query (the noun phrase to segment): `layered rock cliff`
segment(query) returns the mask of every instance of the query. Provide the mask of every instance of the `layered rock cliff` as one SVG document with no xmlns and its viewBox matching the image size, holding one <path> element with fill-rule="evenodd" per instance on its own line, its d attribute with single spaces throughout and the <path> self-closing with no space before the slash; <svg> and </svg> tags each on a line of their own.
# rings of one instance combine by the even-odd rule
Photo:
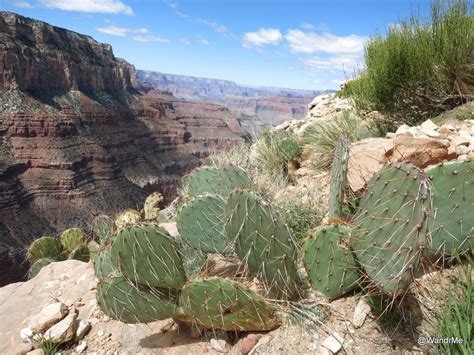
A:
<svg viewBox="0 0 474 355">
<path fill-rule="evenodd" d="M 162 91 L 149 91 L 150 87 L 139 81 L 133 67 L 126 62 L 115 57 L 109 45 L 99 43 L 89 37 L 11 13 L 0 12 L 0 240 L 4 251 L 23 247 L 44 233 L 53 233 L 73 225 L 84 226 L 97 214 L 103 212 L 111 215 L 124 208 L 141 206 L 146 195 L 153 191 L 161 191 L 168 201 L 173 198 L 179 177 L 198 165 L 201 157 L 206 156 L 211 149 L 224 149 L 244 141 L 239 123 L 233 119 L 227 109 L 213 104 L 189 102 Z"/>
</svg>

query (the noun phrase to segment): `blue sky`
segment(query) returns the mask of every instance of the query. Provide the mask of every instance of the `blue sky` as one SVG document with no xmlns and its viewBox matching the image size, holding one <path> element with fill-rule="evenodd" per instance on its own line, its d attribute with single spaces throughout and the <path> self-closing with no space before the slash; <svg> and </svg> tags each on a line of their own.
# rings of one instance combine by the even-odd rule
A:
<svg viewBox="0 0 474 355">
<path fill-rule="evenodd" d="M 0 0 L 0 9 L 14 12 L 94 37 L 98 41 L 112 44 L 116 56 L 124 58 L 138 68 L 169 73 L 232 80 L 241 84 L 306 89 L 335 89 L 345 77 L 353 73 L 354 66 L 361 62 L 364 44 L 377 29 L 382 30 L 417 10 L 423 15 L 429 14 L 430 1 L 424 0 L 305 0 L 166 0 Z"/>
</svg>

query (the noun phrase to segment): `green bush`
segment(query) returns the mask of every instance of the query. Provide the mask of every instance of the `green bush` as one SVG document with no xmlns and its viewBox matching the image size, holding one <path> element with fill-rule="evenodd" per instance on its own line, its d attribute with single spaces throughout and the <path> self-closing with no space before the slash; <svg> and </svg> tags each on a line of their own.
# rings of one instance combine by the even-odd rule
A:
<svg viewBox="0 0 474 355">
<path fill-rule="evenodd" d="M 347 83 L 344 91 L 354 99 L 357 109 L 364 112 L 371 111 L 380 111 L 384 116 L 372 122 L 375 129 L 382 133 L 392 130 L 402 123 L 413 124 L 446 110 L 473 99 L 474 79 L 474 17 L 470 15 L 467 0 L 456 0 L 446 2 L 438 1 L 432 4 L 431 18 L 423 20 L 417 15 L 413 15 L 396 26 L 390 27 L 385 36 L 378 33 L 366 44 L 365 55 L 365 68 L 357 78 Z"/>
</svg>

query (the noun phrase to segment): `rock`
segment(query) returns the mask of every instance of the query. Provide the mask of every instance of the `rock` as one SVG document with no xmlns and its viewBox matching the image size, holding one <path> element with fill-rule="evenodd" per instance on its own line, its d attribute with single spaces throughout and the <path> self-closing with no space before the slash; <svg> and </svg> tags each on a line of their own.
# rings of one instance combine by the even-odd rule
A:
<svg viewBox="0 0 474 355">
<path fill-rule="evenodd" d="M 382 167 L 387 161 L 387 156 L 391 155 L 393 150 L 393 141 L 389 139 L 379 138 L 368 138 L 354 143 L 351 147 L 351 153 L 348 168 L 348 182 L 352 191 L 357 194 L 363 189 L 365 185 Z"/>
<path fill-rule="evenodd" d="M 438 129 L 438 133 L 439 133 L 442 135 L 447 137 L 452 136 L 456 134 L 455 129 L 453 126 L 449 125 L 443 125 Z"/>
<path fill-rule="evenodd" d="M 405 124 L 401 124 L 403 125 L 399 126 L 395 133 L 396 137 L 398 135 L 404 134 L 408 132 L 410 128 L 411 127 Z"/>
<path fill-rule="evenodd" d="M 367 316 L 370 312 L 371 308 L 362 298 L 358 303 L 354 311 L 352 322 L 353 326 L 356 328 L 360 328 L 364 323 Z"/>
<path fill-rule="evenodd" d="M 86 320 L 76 320 L 76 327 L 75 340 L 76 342 L 82 340 L 87 333 L 91 328 L 91 324 L 90 321 Z"/>
<path fill-rule="evenodd" d="M 178 229 L 177 231 L 176 223 L 174 222 L 170 222 L 168 223 L 160 223 L 159 226 L 163 228 L 173 237 L 177 237 L 179 234 Z"/>
<path fill-rule="evenodd" d="M 457 155 L 461 155 L 468 154 L 470 152 L 470 148 L 464 145 L 459 145 L 455 147 L 455 151 Z"/>
<path fill-rule="evenodd" d="M 239 339 L 237 343 L 238 348 L 241 353 L 245 355 L 249 353 L 255 346 L 258 342 L 259 340 L 262 336 L 259 334 L 254 334 L 250 333 Z"/>
<path fill-rule="evenodd" d="M 421 168 L 425 167 L 432 164 L 436 164 L 445 160 L 450 160 L 456 157 L 454 156 L 450 156 L 448 152 L 449 144 L 440 140 L 431 138 L 414 138 L 406 136 L 397 136 L 393 141 L 393 154 L 389 158 L 390 161 L 408 161 Z"/>
<path fill-rule="evenodd" d="M 28 352 L 27 355 L 43 355 L 43 353 L 42 349 L 38 348 Z"/>
<path fill-rule="evenodd" d="M 393 138 L 397 135 L 396 134 L 392 132 L 388 132 L 387 134 L 386 132 L 386 138 Z"/>
<path fill-rule="evenodd" d="M 61 320 L 67 315 L 69 311 L 67 306 L 61 302 L 57 302 L 46 306 L 36 315 L 31 318 L 29 322 L 29 326 L 33 332 L 43 332 Z"/>
<path fill-rule="evenodd" d="M 331 351 L 324 347 L 320 346 L 318 349 L 316 354 L 319 355 L 332 355 L 333 353 Z"/>
<path fill-rule="evenodd" d="M 228 351 L 226 347 L 227 347 L 227 344 L 225 340 L 218 339 L 214 339 L 214 338 L 210 340 L 210 346 L 216 351 L 221 353 L 225 353 Z"/>
<path fill-rule="evenodd" d="M 45 332 L 45 337 L 51 339 L 55 344 L 59 344 L 67 342 L 75 338 L 76 332 L 76 328 L 77 324 L 76 322 L 77 316 L 77 311 L 73 308 L 65 318 L 56 324 Z"/>
<path fill-rule="evenodd" d="M 25 354 L 29 352 L 34 349 L 34 345 L 30 342 L 26 343 L 21 343 L 16 347 L 15 352 L 17 354 Z"/>
<path fill-rule="evenodd" d="M 217 254 L 209 254 L 205 264 L 206 275 L 209 276 L 228 277 L 232 278 L 238 275 L 243 273 L 244 268 L 242 262 L 238 258 L 234 257 L 227 257 L 221 256 Z"/>
<path fill-rule="evenodd" d="M 422 132 L 435 131 L 437 130 L 438 126 L 429 119 L 425 121 L 420 125 L 420 129 Z"/>
<path fill-rule="evenodd" d="M 75 351 L 79 353 L 81 353 L 85 351 L 87 347 L 87 343 L 84 341 L 80 341 L 80 343 L 75 347 Z"/>
<path fill-rule="evenodd" d="M 341 337 L 338 333 L 334 332 L 333 334 L 329 336 L 323 341 L 322 346 L 328 349 L 333 353 L 335 354 L 341 350 L 343 342 L 343 337 Z"/>
<path fill-rule="evenodd" d="M 23 343 L 27 343 L 32 341 L 31 340 L 34 334 L 32 329 L 28 327 L 26 328 L 22 328 L 20 331 L 20 336 Z"/>
</svg>

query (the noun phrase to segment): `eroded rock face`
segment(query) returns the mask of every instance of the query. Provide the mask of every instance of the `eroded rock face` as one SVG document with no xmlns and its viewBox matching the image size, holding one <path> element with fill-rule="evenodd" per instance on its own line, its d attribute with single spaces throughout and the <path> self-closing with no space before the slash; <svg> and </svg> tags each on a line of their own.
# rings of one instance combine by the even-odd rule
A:
<svg viewBox="0 0 474 355">
<path fill-rule="evenodd" d="M 141 206 L 146 196 L 153 191 L 160 191 L 167 201 L 173 200 L 181 176 L 196 167 L 211 150 L 228 148 L 244 141 L 240 125 L 225 108 L 213 104 L 189 102 L 162 91 L 148 91 L 147 85 L 139 82 L 134 67 L 114 56 L 110 46 L 96 42 L 92 38 L 11 13 L 0 12 L 0 241 L 6 249 L 23 248 L 43 234 L 54 233 L 72 226 L 86 226 L 97 213 L 113 214 L 126 208 Z M 20 278 L 25 274 L 23 270 L 15 277 Z M 0 285 L 6 283 L 0 275 Z"/>
</svg>

